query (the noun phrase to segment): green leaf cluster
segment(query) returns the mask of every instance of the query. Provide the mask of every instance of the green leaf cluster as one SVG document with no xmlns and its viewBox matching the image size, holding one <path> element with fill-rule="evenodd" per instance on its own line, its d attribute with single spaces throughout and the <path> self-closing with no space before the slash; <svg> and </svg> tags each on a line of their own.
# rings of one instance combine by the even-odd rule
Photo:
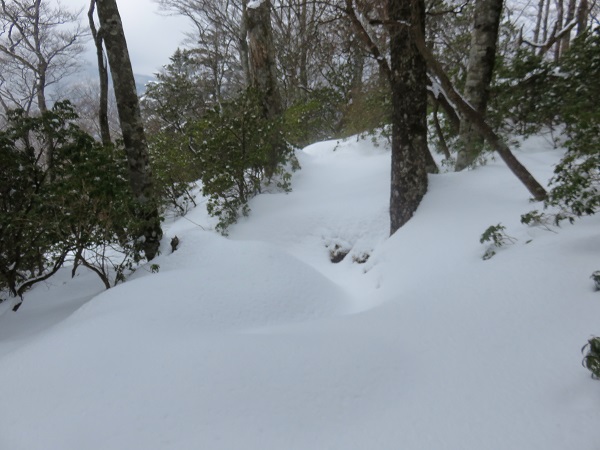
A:
<svg viewBox="0 0 600 450">
<path fill-rule="evenodd" d="M 581 364 L 591 372 L 592 378 L 600 379 L 600 337 L 591 337 L 582 349 L 582 353 L 586 353 Z"/>
<path fill-rule="evenodd" d="M 488 227 L 480 237 L 480 243 L 484 243 L 488 242 L 492 245 L 484 252 L 483 259 L 485 260 L 489 259 L 495 255 L 495 249 L 499 248 L 508 244 L 512 244 L 516 242 L 516 239 L 510 236 L 505 232 L 506 228 L 500 224 L 496 224 Z"/>
<path fill-rule="evenodd" d="M 208 198 L 207 207 L 209 213 L 219 219 L 217 229 L 225 235 L 229 226 L 237 221 L 239 215 L 247 215 L 250 210 L 247 202 L 272 182 L 280 189 L 286 191 L 290 190 L 290 171 L 298 167 L 292 149 L 284 138 L 280 121 L 265 119 L 259 94 L 249 89 L 233 101 L 223 103 L 208 111 L 203 118 L 196 123 L 190 138 L 191 146 L 196 156 L 202 182 L 202 192 Z"/>
<path fill-rule="evenodd" d="M 284 114 L 284 130 L 286 139 L 293 145 L 299 147 L 303 147 L 315 142 L 332 138 L 337 133 L 337 125 L 340 120 L 339 108 L 343 100 L 342 96 L 336 91 L 330 88 L 322 88 L 311 91 L 306 98 L 296 103 L 287 109 Z"/>
<path fill-rule="evenodd" d="M 581 35 L 575 40 L 568 53 L 563 57 L 560 69 L 560 80 L 555 89 L 562 100 L 560 116 L 565 126 L 568 152 L 555 169 L 555 175 L 551 181 L 552 187 L 547 204 L 558 207 L 564 212 L 561 216 L 572 221 L 574 217 L 594 214 L 600 205 L 599 177 L 600 161 L 600 106 L 597 100 L 600 96 L 600 85 L 597 81 L 600 77 L 600 28 Z"/>
<path fill-rule="evenodd" d="M 84 262 L 89 251 L 97 255 L 97 247 L 117 243 L 121 248 L 133 244 L 129 230 L 135 229 L 134 220 L 135 205 L 131 198 L 123 153 L 112 147 L 104 147 L 73 123 L 77 116 L 68 102 L 56 103 L 52 110 L 36 117 L 28 117 L 22 110 L 10 113 L 7 128 L 0 133 L 0 288 L 14 296 L 21 296 L 30 286 L 51 276 L 70 258 Z"/>
</svg>

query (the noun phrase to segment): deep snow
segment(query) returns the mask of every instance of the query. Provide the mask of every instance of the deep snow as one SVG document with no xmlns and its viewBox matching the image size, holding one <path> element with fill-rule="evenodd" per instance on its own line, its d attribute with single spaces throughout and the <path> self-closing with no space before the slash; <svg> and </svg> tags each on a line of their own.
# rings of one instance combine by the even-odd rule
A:
<svg viewBox="0 0 600 450">
<path fill-rule="evenodd" d="M 0 450 L 187 449 L 336 449 L 471 450 L 492 449 L 596 450 L 600 442 L 600 386 L 581 365 L 580 349 L 590 335 L 600 333 L 600 298 L 588 276 L 599 267 L 599 217 L 590 217 L 554 231 L 520 225 L 520 215 L 534 208 L 525 189 L 499 160 L 469 172 L 431 175 L 429 192 L 412 220 L 389 239 L 387 214 L 390 156 L 385 144 L 355 139 L 318 143 L 297 154 L 303 169 L 294 175 L 292 193 L 263 194 L 252 201 L 252 214 L 233 227 L 227 239 L 216 234 L 203 206 L 168 224 L 158 275 L 140 268 L 127 283 L 105 292 L 94 276 L 83 272 L 72 281 L 67 270 L 31 291 L 19 313 L 10 313 L 6 303 L 0 306 Z M 525 142 L 517 155 L 542 183 L 548 180 L 561 153 L 539 138 Z M 492 260 L 481 260 L 486 247 L 478 242 L 482 231 L 501 222 L 517 243 L 498 250 Z M 350 252 L 339 265 L 329 262 L 329 250 L 336 245 Z M 167 243 L 177 234 L 181 248 L 172 254 Z"/>
</svg>

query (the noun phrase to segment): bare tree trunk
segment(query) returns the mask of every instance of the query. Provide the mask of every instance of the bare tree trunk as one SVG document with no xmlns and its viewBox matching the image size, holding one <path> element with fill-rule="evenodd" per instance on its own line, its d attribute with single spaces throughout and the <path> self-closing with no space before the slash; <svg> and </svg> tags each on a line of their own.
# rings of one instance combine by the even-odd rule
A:
<svg viewBox="0 0 600 450">
<path fill-rule="evenodd" d="M 544 10 L 545 0 L 539 0 L 537 17 L 536 18 L 536 22 L 534 30 L 534 42 L 539 42 L 540 38 L 540 34 L 542 21 Z"/>
<path fill-rule="evenodd" d="M 465 100 L 470 103 L 480 115 L 485 116 L 489 94 L 489 90 L 494 68 L 496 53 L 496 46 L 501 15 L 504 0 L 477 0 L 474 21 L 471 37 L 471 43 L 464 96 Z M 461 148 L 458 153 L 455 167 L 457 171 L 463 170 L 471 164 L 481 152 L 483 145 L 483 140 L 474 129 L 468 118 L 463 117 L 461 123 L 460 137 L 461 141 Z"/>
<path fill-rule="evenodd" d="M 588 0 L 581 0 L 579 6 L 577 10 L 577 36 L 581 35 L 587 28 L 587 22 L 589 11 L 589 5 Z"/>
<path fill-rule="evenodd" d="M 32 36 L 35 47 L 35 53 L 37 57 L 37 71 L 38 75 L 37 88 L 37 95 L 38 107 L 41 113 L 45 113 L 48 109 L 45 94 L 45 90 L 47 82 L 47 71 L 48 65 L 42 51 L 42 43 L 39 24 L 40 20 L 40 10 L 41 0 L 36 0 L 33 7 L 35 9 L 33 26 L 33 36 Z"/>
<path fill-rule="evenodd" d="M 550 7 L 550 0 L 546 0 L 546 2 L 543 21 L 543 36 L 542 41 L 544 42 L 547 40 L 549 31 L 548 28 L 549 23 Z"/>
<path fill-rule="evenodd" d="M 249 46 L 251 86 L 257 89 L 263 97 L 263 107 L 268 118 L 274 118 L 282 113 L 282 101 L 277 81 L 276 70 L 275 51 L 271 26 L 270 11 L 271 5 L 270 0 L 263 0 L 254 3 L 253 7 L 247 9 L 247 25 Z"/>
<path fill-rule="evenodd" d="M 391 73 L 390 77 L 392 96 L 392 150 L 390 212 L 390 233 L 393 234 L 413 216 L 427 190 L 428 184 L 425 156 L 429 152 L 427 145 L 426 111 L 427 107 L 427 86 L 426 63 L 415 44 L 411 27 L 417 27 L 424 33 L 424 0 L 387 0 L 389 18 Z"/>
<path fill-rule="evenodd" d="M 450 160 L 452 157 L 444 136 L 442 128 L 439 122 L 438 112 L 440 104 L 434 96 L 433 105 L 433 113 L 434 127 L 436 131 L 438 138 L 440 148 L 442 151 L 446 160 Z"/>
<path fill-rule="evenodd" d="M 564 24 L 566 25 L 570 23 L 575 17 L 576 7 L 576 0 L 569 0 L 566 17 Z M 569 30 L 562 39 L 561 49 L 561 53 L 566 52 L 570 46 L 571 33 Z"/>
<path fill-rule="evenodd" d="M 281 115 L 283 111 L 282 100 L 278 85 L 276 73 L 275 46 L 274 48 L 270 14 L 271 6 L 270 0 L 257 0 L 247 8 L 247 22 L 251 86 L 259 92 L 261 97 L 264 116 L 268 119 L 274 119 Z M 273 141 L 269 157 L 269 164 L 266 168 L 266 174 L 269 179 L 274 173 L 281 156 L 283 145 Z"/>
<path fill-rule="evenodd" d="M 244 81 L 248 87 L 251 83 L 250 67 L 249 58 L 249 51 L 247 39 L 247 0 L 243 0 L 242 5 L 242 14 L 240 27 L 238 39 L 239 41 L 240 55 L 240 59 L 244 76 Z"/>
<path fill-rule="evenodd" d="M 95 0 L 91 0 L 88 14 L 89 24 L 96 50 L 99 77 L 100 97 L 98 116 L 101 138 L 103 144 L 108 146 L 112 142 L 110 133 L 110 129 L 108 117 L 108 71 L 107 64 L 103 48 L 103 41 L 102 36 L 98 34 L 94 20 Z"/>
<path fill-rule="evenodd" d="M 149 160 L 147 144 L 139 104 L 133 72 L 120 16 L 117 5 L 115 0 L 96 0 L 97 9 L 100 25 L 99 33 L 102 35 L 106 49 L 112 76 L 120 122 L 128 163 L 130 183 L 133 194 L 141 209 L 140 214 L 143 224 L 141 234 L 144 238 L 142 249 L 149 260 L 153 259 L 157 254 L 162 233 L 153 186 L 152 174 Z"/>
<path fill-rule="evenodd" d="M 563 28 L 564 11 L 564 0 L 557 0 L 557 13 L 556 30 L 559 31 Z M 558 63 L 561 53 L 561 41 L 557 40 L 555 44 L 554 57 L 554 61 Z"/>
<path fill-rule="evenodd" d="M 299 32 L 301 41 L 300 46 L 299 76 L 299 81 L 302 92 L 305 92 L 308 87 L 308 52 L 309 52 L 307 35 L 308 29 L 307 0 L 301 0 L 300 11 L 300 32 Z"/>
<path fill-rule="evenodd" d="M 388 81 L 392 86 L 394 75 L 386 57 L 382 55 L 381 51 L 369 34 L 358 17 L 355 10 L 353 0 L 345 0 L 345 5 L 344 12 L 347 16 L 358 38 L 378 63 L 380 77 Z M 428 173 L 438 173 L 438 168 L 426 144 L 418 146 L 423 153 L 422 157 L 425 162 L 425 166 Z M 389 29 L 390 37 L 401 24 L 404 28 L 409 29 L 410 25 L 401 21 L 396 23 L 390 16 L 389 20 L 372 20 L 371 23 L 387 25 L 391 28 Z M 415 10 L 420 8 L 420 0 L 416 0 L 417 2 L 414 6 Z M 427 78 L 425 82 L 427 85 Z M 390 5 L 388 0 L 388 6 Z"/>
</svg>

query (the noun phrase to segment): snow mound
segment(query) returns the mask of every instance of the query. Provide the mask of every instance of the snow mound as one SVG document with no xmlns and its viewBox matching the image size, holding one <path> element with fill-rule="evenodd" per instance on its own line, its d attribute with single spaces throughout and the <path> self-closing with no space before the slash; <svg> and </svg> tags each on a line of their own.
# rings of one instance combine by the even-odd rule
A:
<svg viewBox="0 0 600 450">
<path fill-rule="evenodd" d="M 201 232 L 186 235 L 181 238 L 183 249 L 159 259 L 160 273 L 133 280 L 103 293 L 79 310 L 70 320 L 92 320 L 100 316 L 117 316 L 122 320 L 127 317 L 136 322 L 160 327 L 167 323 L 192 330 L 228 329 L 235 328 L 240 329 L 316 319 L 344 313 L 349 308 L 341 290 L 313 268 L 284 252 L 270 245 L 257 242 L 232 242 L 214 234 Z"/>
</svg>

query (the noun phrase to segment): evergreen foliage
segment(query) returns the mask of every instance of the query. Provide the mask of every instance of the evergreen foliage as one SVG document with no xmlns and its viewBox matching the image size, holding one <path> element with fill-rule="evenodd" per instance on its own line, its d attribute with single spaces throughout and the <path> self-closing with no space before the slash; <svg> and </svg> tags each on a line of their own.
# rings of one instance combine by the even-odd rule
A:
<svg viewBox="0 0 600 450">
<path fill-rule="evenodd" d="M 552 188 L 546 202 L 546 207 L 555 207 L 560 211 L 553 216 L 556 224 L 566 219 L 572 222 L 578 217 L 594 214 L 600 206 L 600 107 L 597 100 L 600 96 L 600 84 L 596 82 L 600 77 L 600 27 L 593 31 L 589 30 L 575 39 L 567 52 L 556 62 L 549 62 L 529 51 L 520 51 L 508 67 L 502 67 L 500 76 L 503 80 L 498 87 L 494 114 L 511 120 L 514 129 L 525 135 L 530 135 L 544 128 L 564 127 L 565 145 L 568 151 L 555 169 L 555 174 L 550 183 Z M 524 97 L 535 101 L 523 101 Z"/>
<path fill-rule="evenodd" d="M 497 127 L 502 126 L 510 132 L 514 132 L 524 135 L 531 135 L 538 132 L 543 128 L 556 126 L 560 109 L 559 103 L 560 99 L 553 87 L 557 80 L 552 64 L 539 55 L 528 49 L 519 48 L 512 58 L 497 58 L 496 82 L 492 88 L 491 100 L 488 115 L 490 122 Z M 524 101 L 524 99 L 535 99 L 535 101 Z"/>
<path fill-rule="evenodd" d="M 561 118 L 565 126 L 568 152 L 556 168 L 552 183 L 554 187 L 550 193 L 548 204 L 560 207 L 563 211 L 562 218 L 567 218 L 572 221 L 574 217 L 594 214 L 600 205 L 600 174 L 600 107 L 598 103 L 600 96 L 600 85 L 597 81 L 600 77 L 600 27 L 595 30 L 585 33 L 576 39 L 566 55 L 560 68 L 561 74 L 556 89 L 562 101 L 561 108 Z"/>
<path fill-rule="evenodd" d="M 201 175 L 199 165 L 199 159 L 191 147 L 188 129 L 194 126 L 190 123 L 185 126 L 183 132 L 174 132 L 163 130 L 148 137 L 149 152 L 157 195 L 164 206 L 171 205 L 177 213 L 184 214 L 188 211 L 189 207 L 196 204 L 192 191 Z"/>
<path fill-rule="evenodd" d="M 239 215 L 247 215 L 250 210 L 247 202 L 272 182 L 281 190 L 289 191 L 291 175 L 287 168 L 294 170 L 298 167 L 292 149 L 284 138 L 280 122 L 265 119 L 262 113 L 262 106 L 256 91 L 249 90 L 235 99 L 213 108 L 196 124 L 191 137 L 191 147 L 196 156 L 200 170 L 203 194 L 208 198 L 207 208 L 209 213 L 219 219 L 217 230 L 225 235 L 229 226 L 237 221 Z M 266 169 L 270 167 L 273 148 L 279 156 L 275 173 L 269 179 Z"/>
<path fill-rule="evenodd" d="M 7 130 L 0 132 L 0 256 L 0 289 L 14 296 L 20 296 L 35 283 L 46 279 L 57 271 L 69 257 L 75 257 L 74 273 L 79 264 L 87 266 L 101 276 L 105 285 L 110 286 L 109 276 L 115 275 L 115 282 L 123 278 L 125 266 L 131 266 L 137 252 L 130 231 L 136 229 L 133 213 L 135 209 L 126 176 L 126 163 L 115 148 L 104 147 L 72 123 L 77 117 L 69 103 L 56 103 L 52 110 L 37 117 L 27 117 L 23 111 L 11 112 Z M 113 263 L 117 253 L 124 257 Z M 52 159 L 48 160 L 48 149 L 52 149 Z"/>
<path fill-rule="evenodd" d="M 299 147 L 303 147 L 318 141 L 329 139 L 336 135 L 341 116 L 339 111 L 343 98 L 336 90 L 328 88 L 322 88 L 311 91 L 306 98 L 297 102 L 286 110 L 284 114 L 284 129 L 286 139 L 293 145 Z"/>
</svg>

